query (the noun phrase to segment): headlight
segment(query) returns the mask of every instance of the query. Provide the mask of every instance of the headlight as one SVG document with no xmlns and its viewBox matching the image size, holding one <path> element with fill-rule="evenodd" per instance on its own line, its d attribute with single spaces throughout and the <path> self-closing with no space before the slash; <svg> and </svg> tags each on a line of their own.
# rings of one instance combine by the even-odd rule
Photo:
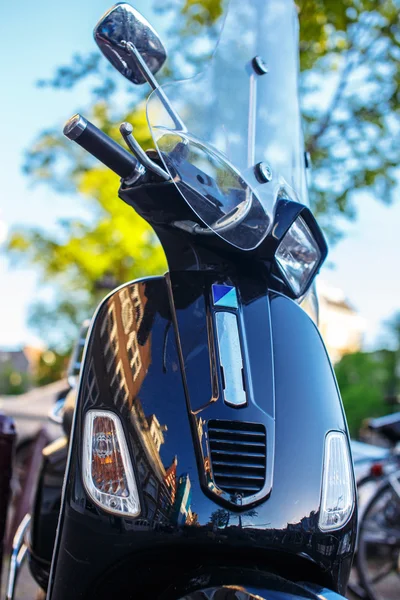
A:
<svg viewBox="0 0 400 600">
<path fill-rule="evenodd" d="M 109 512 L 127 516 L 136 516 L 140 514 L 140 505 L 137 487 L 123 429 L 119 418 L 114 413 L 107 411 L 90 410 L 86 415 L 84 427 L 83 446 L 83 479 L 86 490 L 92 501 L 105 510 Z"/>
<path fill-rule="evenodd" d="M 275 256 L 277 264 L 286 282 L 291 289 L 295 297 L 299 297 L 303 295 L 308 288 L 314 276 L 322 263 L 323 258 L 321 250 L 313 236 L 309 228 L 302 217 L 298 216 L 285 234 L 276 251 Z"/>
<path fill-rule="evenodd" d="M 327 434 L 325 441 L 323 475 L 320 513 L 319 518 L 319 528 L 324 531 L 328 531 L 338 529 L 345 525 L 349 519 L 353 511 L 355 500 L 352 465 L 350 455 L 347 439 L 344 433 L 336 431 L 332 431 Z"/>
</svg>

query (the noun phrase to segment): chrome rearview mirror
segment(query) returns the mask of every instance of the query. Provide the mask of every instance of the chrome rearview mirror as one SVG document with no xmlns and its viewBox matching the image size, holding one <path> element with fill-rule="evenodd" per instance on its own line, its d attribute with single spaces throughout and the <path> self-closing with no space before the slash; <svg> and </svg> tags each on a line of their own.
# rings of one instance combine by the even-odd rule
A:
<svg viewBox="0 0 400 600">
<path fill-rule="evenodd" d="M 134 84 L 142 84 L 149 79 L 143 75 L 143 65 L 140 65 L 132 52 L 131 48 L 134 47 L 150 73 L 155 74 L 162 68 L 167 56 L 166 51 L 158 35 L 145 18 L 128 3 L 119 3 L 106 12 L 94 28 L 94 38 L 101 51 L 116 69 Z"/>
</svg>

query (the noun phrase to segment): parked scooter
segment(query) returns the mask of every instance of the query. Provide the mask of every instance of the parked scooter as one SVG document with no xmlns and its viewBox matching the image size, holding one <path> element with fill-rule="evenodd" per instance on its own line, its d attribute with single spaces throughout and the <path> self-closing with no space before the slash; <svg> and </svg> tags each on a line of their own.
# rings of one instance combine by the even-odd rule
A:
<svg viewBox="0 0 400 600">
<path fill-rule="evenodd" d="M 165 276 L 146 278 L 123 285 L 106 297 L 94 316 L 86 344 L 69 447 L 61 506 L 52 507 L 59 518 L 55 542 L 42 561 L 41 552 L 55 530 L 55 519 L 46 526 L 39 487 L 29 550 L 30 568 L 50 600 L 125 598 L 157 599 L 336 598 L 345 593 L 354 551 L 357 521 L 355 486 L 345 417 L 332 368 L 316 325 L 304 309 L 307 301 L 315 318 L 312 284 L 328 252 L 324 238 L 308 207 L 297 85 L 298 41 L 296 14 L 292 0 L 231 0 L 217 48 L 203 76 L 160 88 L 155 76 L 167 58 L 159 37 L 143 16 L 127 4 L 118 4 L 105 14 L 93 32 L 100 48 L 113 65 L 134 84 L 149 83 L 154 90 L 147 103 L 147 115 L 156 150 L 145 153 L 134 138 L 131 125 L 121 124 L 121 133 L 131 154 L 78 114 L 67 123 L 64 133 L 121 176 L 120 197 L 152 225 L 164 248 L 170 270 Z M 50 455 L 41 482 L 52 469 Z"/>
<path fill-rule="evenodd" d="M 72 419 L 76 401 L 76 395 L 79 379 L 84 345 L 90 322 L 86 319 L 80 328 L 79 335 L 72 352 L 66 375 L 66 383 L 56 397 L 48 415 L 49 420 L 55 425 L 60 426 L 61 436 L 54 440 L 41 451 L 41 467 L 37 481 L 33 506 L 33 520 L 29 513 L 24 517 L 15 533 L 9 572 L 6 599 L 13 597 L 17 581 L 18 573 L 23 562 L 28 554 L 32 573 L 36 581 L 42 588 L 47 586 L 61 500 L 63 481 L 67 462 L 68 448 L 68 440 L 72 424 Z M 38 600 L 44 596 L 39 595 Z"/>
</svg>

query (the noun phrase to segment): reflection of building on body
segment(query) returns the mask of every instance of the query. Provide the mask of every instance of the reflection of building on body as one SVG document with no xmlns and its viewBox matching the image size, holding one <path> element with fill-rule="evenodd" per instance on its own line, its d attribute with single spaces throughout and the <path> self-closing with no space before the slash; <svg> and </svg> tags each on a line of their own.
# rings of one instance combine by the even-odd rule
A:
<svg viewBox="0 0 400 600">
<path fill-rule="evenodd" d="M 124 331 L 127 335 L 131 331 L 135 321 L 136 324 L 136 329 L 139 329 L 143 318 L 145 302 L 143 302 L 139 289 L 139 285 L 137 284 L 130 288 L 128 287 L 123 288 L 119 293 L 119 297 L 121 304 L 121 314 Z"/>
<path fill-rule="evenodd" d="M 138 332 L 143 319 L 147 298 L 145 294 L 145 285 L 140 283 L 126 286 L 110 298 L 107 312 L 105 313 L 100 332 L 103 344 L 106 371 L 113 375 L 111 386 L 115 406 L 126 404 L 130 405 L 138 394 L 151 362 L 151 336 L 149 335 L 143 345 L 138 343 Z"/>
<path fill-rule="evenodd" d="M 179 477 L 177 486 L 176 495 L 175 505 L 173 511 L 173 520 L 178 526 L 186 524 L 188 518 L 190 507 L 192 494 L 190 478 L 188 474 L 184 474 Z"/>
<path fill-rule="evenodd" d="M 175 456 L 167 470 L 161 461 L 160 450 L 165 441 L 166 426 L 161 425 L 155 415 L 146 416 L 138 396 L 151 362 L 151 334 L 144 338 L 144 343 L 139 343 L 139 329 L 142 323 L 147 303 L 145 292 L 145 284 L 139 283 L 126 286 L 110 298 L 108 308 L 101 327 L 101 335 L 104 351 L 105 367 L 110 381 L 109 385 L 114 404 L 120 408 L 127 408 L 130 412 L 130 418 L 137 434 L 131 440 L 140 483 L 146 499 L 146 513 L 142 521 L 152 527 L 155 522 L 162 523 L 168 521 L 175 500 L 177 459 Z"/>
<path fill-rule="evenodd" d="M 95 374 L 93 357 L 91 358 L 88 369 L 87 374 L 85 389 L 85 397 L 89 400 L 91 404 L 95 403 L 99 397 L 99 390 L 98 385 Z"/>
<path fill-rule="evenodd" d="M 189 475 L 182 475 L 177 482 L 177 468 L 178 460 L 176 455 L 166 469 L 160 457 L 160 449 L 165 442 L 166 426 L 161 424 L 155 414 L 146 415 L 139 397 L 139 393 L 151 362 L 151 335 L 139 331 L 145 313 L 147 300 L 144 284 L 140 283 L 126 286 L 109 299 L 100 332 L 104 355 L 104 366 L 114 404 L 122 410 L 128 409 L 130 418 L 136 433 L 130 439 L 140 484 L 145 498 L 144 512 L 140 521 L 140 528 L 153 527 L 157 524 L 169 523 L 172 515 L 175 524 L 196 523 L 197 515 L 190 510 L 191 490 Z M 198 435 L 202 435 L 202 424 L 200 420 Z"/>
</svg>

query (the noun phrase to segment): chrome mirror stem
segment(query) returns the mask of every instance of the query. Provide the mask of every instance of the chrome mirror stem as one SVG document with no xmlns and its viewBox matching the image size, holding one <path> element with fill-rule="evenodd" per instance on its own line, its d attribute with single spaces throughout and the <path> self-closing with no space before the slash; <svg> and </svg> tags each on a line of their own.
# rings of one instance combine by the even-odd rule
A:
<svg viewBox="0 0 400 600">
<path fill-rule="evenodd" d="M 171 105 L 165 93 L 159 84 L 138 50 L 133 43 L 122 40 L 121 43 L 134 59 L 141 73 L 151 87 L 157 94 L 172 120 L 179 131 L 186 131 L 185 125 Z"/>
</svg>

